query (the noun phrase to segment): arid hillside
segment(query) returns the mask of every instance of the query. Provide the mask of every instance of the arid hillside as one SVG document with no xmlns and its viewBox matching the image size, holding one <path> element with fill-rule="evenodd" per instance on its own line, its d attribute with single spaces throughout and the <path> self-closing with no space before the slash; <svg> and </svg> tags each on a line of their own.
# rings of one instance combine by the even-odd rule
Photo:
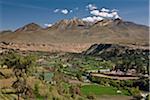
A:
<svg viewBox="0 0 150 100">
<path fill-rule="evenodd" d="M 29 49 L 33 46 L 33 48 L 37 50 L 40 49 L 42 44 L 43 49 L 53 51 L 73 51 L 77 52 L 89 47 L 91 44 L 98 43 L 105 43 L 120 44 L 129 45 L 144 46 L 148 46 L 149 28 L 149 27 L 143 25 L 139 25 L 131 22 L 124 21 L 120 19 L 113 19 L 115 20 L 109 19 L 104 19 L 104 20 L 93 23 L 86 22 L 80 19 L 72 19 L 70 20 L 62 20 L 57 22 L 50 27 L 44 28 L 34 23 L 31 23 L 20 28 L 19 28 L 13 32 L 11 31 L 4 31 L 0 33 L 0 41 L 3 42 L 12 43 L 16 44 L 18 48 L 24 48 L 23 45 L 19 45 L 22 44 L 26 44 Z M 48 48 L 53 48 L 51 49 L 46 49 Z"/>
</svg>

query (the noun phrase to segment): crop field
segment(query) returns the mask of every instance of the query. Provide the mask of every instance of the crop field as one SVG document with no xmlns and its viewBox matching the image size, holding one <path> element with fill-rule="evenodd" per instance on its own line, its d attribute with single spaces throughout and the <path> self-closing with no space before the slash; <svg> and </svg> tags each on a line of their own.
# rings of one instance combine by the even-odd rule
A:
<svg viewBox="0 0 150 100">
<path fill-rule="evenodd" d="M 117 93 L 117 88 L 112 87 L 108 86 L 93 85 L 92 85 L 85 85 L 81 87 L 81 93 L 83 93 L 85 95 L 93 94 L 96 95 L 129 95 L 128 91 L 122 90 L 121 89 L 122 92 L 121 93 Z"/>
</svg>

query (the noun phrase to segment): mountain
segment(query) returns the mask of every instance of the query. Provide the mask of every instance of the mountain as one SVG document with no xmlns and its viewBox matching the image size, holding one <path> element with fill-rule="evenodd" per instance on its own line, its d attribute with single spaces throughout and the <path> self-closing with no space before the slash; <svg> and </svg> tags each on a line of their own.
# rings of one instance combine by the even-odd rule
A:
<svg viewBox="0 0 150 100">
<path fill-rule="evenodd" d="M 149 27 L 142 25 L 136 24 L 132 22 L 123 21 L 122 19 L 104 19 L 100 21 L 92 23 L 84 21 L 80 19 L 76 18 L 69 20 L 65 19 L 57 22 L 52 25 L 51 27 L 43 28 L 35 23 L 31 23 L 22 27 L 18 29 L 13 32 L 9 32 L 6 34 L 1 34 L 0 32 L 0 42 L 5 42 L 22 43 L 47 44 L 51 44 L 56 45 L 54 44 L 60 45 L 63 49 L 63 46 L 66 47 L 66 45 L 72 49 L 72 48 L 76 49 L 77 48 L 82 48 L 82 45 L 88 44 L 86 48 L 88 48 L 90 44 L 99 43 L 100 43 L 121 44 L 143 46 L 148 46 L 149 42 Z"/>
<path fill-rule="evenodd" d="M 65 19 L 55 23 L 51 28 L 59 30 L 72 29 L 79 28 L 83 28 L 81 27 L 85 28 L 88 27 L 88 22 L 86 22 L 80 19 L 74 18 L 70 20 L 67 20 Z"/>
<path fill-rule="evenodd" d="M 16 30 L 15 32 L 34 32 L 39 30 L 43 28 L 37 24 L 33 23 L 29 23 L 31 24 L 28 24 Z"/>
</svg>

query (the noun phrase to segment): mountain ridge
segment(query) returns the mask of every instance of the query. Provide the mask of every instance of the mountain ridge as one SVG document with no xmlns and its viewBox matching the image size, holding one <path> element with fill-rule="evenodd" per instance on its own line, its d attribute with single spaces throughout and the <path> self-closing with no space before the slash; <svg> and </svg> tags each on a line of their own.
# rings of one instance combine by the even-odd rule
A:
<svg viewBox="0 0 150 100">
<path fill-rule="evenodd" d="M 149 27 L 147 26 L 136 24 L 132 22 L 124 21 L 121 19 L 116 19 L 114 20 L 110 19 L 106 19 L 93 23 L 86 22 L 80 19 L 76 18 L 69 20 L 62 20 L 57 22 L 50 27 L 44 28 L 39 25 L 35 23 L 31 23 L 24 26 L 12 32 L 11 31 L 5 32 L 8 34 L 2 33 L 4 34 L 0 34 L 0 42 L 4 41 L 5 42 L 20 43 L 24 43 L 29 44 L 27 43 L 42 44 L 57 44 L 61 45 L 62 43 L 65 44 L 77 44 L 82 45 L 88 43 L 88 44 L 101 43 L 123 44 L 132 45 L 144 45 L 148 46 L 149 42 Z"/>
</svg>

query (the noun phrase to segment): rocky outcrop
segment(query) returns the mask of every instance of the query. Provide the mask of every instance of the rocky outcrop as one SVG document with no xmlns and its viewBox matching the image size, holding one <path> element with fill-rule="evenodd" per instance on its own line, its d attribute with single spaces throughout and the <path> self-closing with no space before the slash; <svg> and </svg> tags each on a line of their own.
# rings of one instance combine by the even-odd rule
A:
<svg viewBox="0 0 150 100">
<path fill-rule="evenodd" d="M 115 44 L 93 44 L 90 48 L 83 52 L 84 55 L 88 55 L 103 56 L 107 57 L 110 56 L 118 56 L 126 54 L 130 55 L 133 54 L 149 55 L 149 48 L 146 48 L 131 46 L 132 45 L 128 46 Z"/>
</svg>

